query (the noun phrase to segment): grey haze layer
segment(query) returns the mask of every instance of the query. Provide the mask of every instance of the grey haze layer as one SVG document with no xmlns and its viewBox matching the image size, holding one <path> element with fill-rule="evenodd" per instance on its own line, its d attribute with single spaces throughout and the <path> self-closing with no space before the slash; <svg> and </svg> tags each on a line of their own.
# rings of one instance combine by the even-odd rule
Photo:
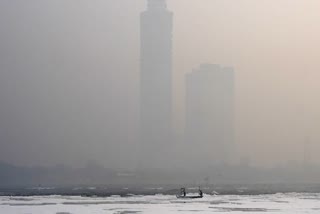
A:
<svg viewBox="0 0 320 214">
<path fill-rule="evenodd" d="M 74 166 L 84 166 L 90 160 L 95 160 L 108 168 L 135 168 L 139 159 L 139 128 L 140 49 L 139 14 L 146 9 L 146 1 L 119 0 L 67 1 L 32 0 L 28 1 L 5 0 L 0 2 L 0 150 L 1 160 L 18 165 L 45 165 L 66 164 Z M 287 168 L 303 167 L 319 161 L 318 154 L 319 101 L 318 96 L 320 27 L 318 19 L 319 0 L 306 1 L 276 0 L 264 1 L 246 0 L 242 1 L 222 0 L 215 1 L 209 0 L 193 1 L 169 0 L 167 9 L 174 12 L 174 26 L 172 30 L 172 91 L 173 131 L 182 143 L 185 120 L 185 75 L 204 62 L 235 66 L 235 97 L 236 101 L 235 140 L 242 164 L 271 165 Z"/>
</svg>

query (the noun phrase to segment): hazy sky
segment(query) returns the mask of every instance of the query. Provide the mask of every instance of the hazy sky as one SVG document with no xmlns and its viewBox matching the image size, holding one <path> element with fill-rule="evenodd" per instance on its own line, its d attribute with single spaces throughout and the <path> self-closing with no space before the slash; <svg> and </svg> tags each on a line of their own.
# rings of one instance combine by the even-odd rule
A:
<svg viewBox="0 0 320 214">
<path fill-rule="evenodd" d="M 94 159 L 110 167 L 132 167 L 135 159 L 134 155 L 137 126 L 139 65 L 139 13 L 145 9 L 146 4 L 144 0 L 2 0 L 0 6 L 0 160 L 22 165 L 45 165 L 65 163 L 79 166 Z M 310 161 L 320 162 L 317 152 L 320 148 L 318 129 L 320 125 L 320 87 L 317 81 L 320 77 L 320 19 L 319 14 L 320 4 L 319 0 L 187 0 L 168 0 L 168 6 L 174 13 L 174 76 L 175 130 L 179 134 L 183 133 L 184 115 L 184 75 L 202 63 L 217 63 L 234 66 L 236 73 L 236 140 L 239 157 L 249 157 L 254 164 L 263 165 L 281 164 L 290 161 L 302 161 L 305 146 Z"/>
</svg>

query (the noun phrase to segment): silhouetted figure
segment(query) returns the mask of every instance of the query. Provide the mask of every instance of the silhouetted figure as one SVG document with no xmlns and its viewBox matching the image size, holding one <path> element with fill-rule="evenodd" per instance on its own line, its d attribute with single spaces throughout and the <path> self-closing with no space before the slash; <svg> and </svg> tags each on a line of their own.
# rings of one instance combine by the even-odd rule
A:
<svg viewBox="0 0 320 214">
<path fill-rule="evenodd" d="M 199 189 L 199 195 L 202 199 L 203 196 L 203 193 L 201 189 Z"/>
<path fill-rule="evenodd" d="M 181 188 L 181 191 L 180 192 L 181 196 L 186 197 L 186 192 L 185 188 Z"/>
</svg>

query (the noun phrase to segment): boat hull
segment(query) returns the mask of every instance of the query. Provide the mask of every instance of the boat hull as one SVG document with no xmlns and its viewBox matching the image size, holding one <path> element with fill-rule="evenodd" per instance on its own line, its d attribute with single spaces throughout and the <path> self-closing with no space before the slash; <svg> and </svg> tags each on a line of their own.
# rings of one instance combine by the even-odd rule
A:
<svg viewBox="0 0 320 214">
<path fill-rule="evenodd" d="M 179 199 L 196 199 L 203 198 L 203 196 L 185 196 L 177 195 L 175 196 Z"/>
</svg>

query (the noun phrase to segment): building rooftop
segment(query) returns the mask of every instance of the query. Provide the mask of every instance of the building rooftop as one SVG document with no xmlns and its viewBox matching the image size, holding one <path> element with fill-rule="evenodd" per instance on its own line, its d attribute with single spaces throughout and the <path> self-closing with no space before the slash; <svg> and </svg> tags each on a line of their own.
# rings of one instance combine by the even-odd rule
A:
<svg viewBox="0 0 320 214">
<path fill-rule="evenodd" d="M 163 9 L 167 9 L 166 0 L 148 0 L 148 10 L 156 10 Z"/>
</svg>

